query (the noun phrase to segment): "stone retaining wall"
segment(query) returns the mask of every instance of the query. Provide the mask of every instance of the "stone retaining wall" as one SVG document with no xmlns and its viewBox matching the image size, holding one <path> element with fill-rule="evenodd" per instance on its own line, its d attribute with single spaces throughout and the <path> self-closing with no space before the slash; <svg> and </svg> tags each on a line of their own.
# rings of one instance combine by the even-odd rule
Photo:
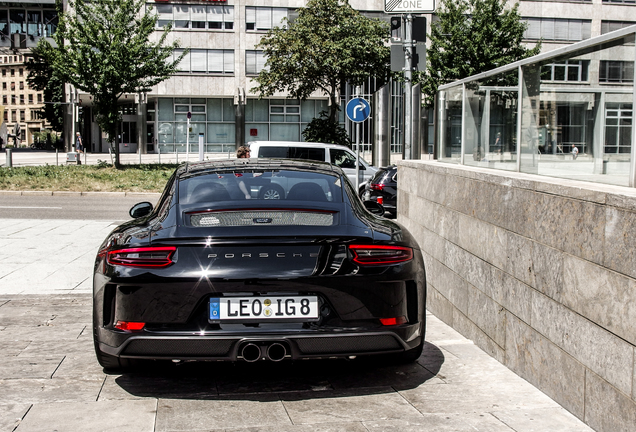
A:
<svg viewBox="0 0 636 432">
<path fill-rule="evenodd" d="M 529 381 L 596 430 L 605 432 L 634 431 L 636 426 L 636 190 L 632 189 L 461 166 L 431 161 L 401 161 L 399 165 L 398 219 L 416 236 L 423 251 L 427 267 L 429 310 L 519 375 Z"/>
</svg>

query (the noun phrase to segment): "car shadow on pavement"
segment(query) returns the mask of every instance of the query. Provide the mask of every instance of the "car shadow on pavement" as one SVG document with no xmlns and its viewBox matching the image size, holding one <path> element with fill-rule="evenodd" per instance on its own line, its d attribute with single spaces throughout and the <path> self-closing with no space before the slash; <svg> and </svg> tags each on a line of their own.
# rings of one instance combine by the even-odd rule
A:
<svg viewBox="0 0 636 432">
<path fill-rule="evenodd" d="M 444 355 L 438 347 L 426 341 L 423 353 L 417 362 L 406 364 L 395 364 L 379 358 L 362 357 L 352 360 L 337 359 L 270 362 L 261 361 L 252 363 L 242 362 L 233 363 L 221 362 L 184 362 L 176 364 L 169 362 L 156 362 L 146 363 L 138 370 L 116 376 L 115 382 L 119 389 L 135 397 L 152 397 L 166 399 L 239 399 L 262 398 L 263 394 L 303 393 L 303 397 L 321 397 L 318 392 L 331 391 L 359 394 L 390 392 L 416 388 L 428 381 L 434 380 L 444 361 Z"/>
</svg>

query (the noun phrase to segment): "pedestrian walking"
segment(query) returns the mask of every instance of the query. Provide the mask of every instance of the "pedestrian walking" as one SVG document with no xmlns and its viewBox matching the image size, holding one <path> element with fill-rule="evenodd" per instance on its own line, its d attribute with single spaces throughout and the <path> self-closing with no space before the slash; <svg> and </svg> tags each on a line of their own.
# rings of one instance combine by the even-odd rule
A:
<svg viewBox="0 0 636 432">
<path fill-rule="evenodd" d="M 83 153 L 83 144 L 80 132 L 77 132 L 76 134 L 76 138 L 75 147 L 77 152 L 82 153 Z"/>
<path fill-rule="evenodd" d="M 573 159 L 576 160 L 579 152 L 578 148 L 573 143 L 571 152 L 573 155 Z"/>
</svg>

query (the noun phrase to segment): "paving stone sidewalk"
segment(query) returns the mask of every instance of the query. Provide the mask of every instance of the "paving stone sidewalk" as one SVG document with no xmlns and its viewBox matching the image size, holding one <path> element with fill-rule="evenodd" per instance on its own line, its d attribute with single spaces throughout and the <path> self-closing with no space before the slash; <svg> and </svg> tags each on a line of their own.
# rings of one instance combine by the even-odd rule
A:
<svg viewBox="0 0 636 432">
<path fill-rule="evenodd" d="M 101 241 L 113 226 L 110 222 L 88 221 L 13 220 L 0 220 L 0 334 L 0 431 L 111 431 L 270 431 L 274 432 L 311 431 L 401 431 L 575 432 L 591 430 L 545 395 L 492 358 L 432 315 L 428 315 L 427 344 L 423 355 L 416 363 L 398 366 L 369 361 L 313 361 L 270 363 L 161 363 L 136 373 L 120 374 L 105 373 L 95 360 L 91 331 L 91 310 L 90 279 L 94 255 Z"/>
</svg>

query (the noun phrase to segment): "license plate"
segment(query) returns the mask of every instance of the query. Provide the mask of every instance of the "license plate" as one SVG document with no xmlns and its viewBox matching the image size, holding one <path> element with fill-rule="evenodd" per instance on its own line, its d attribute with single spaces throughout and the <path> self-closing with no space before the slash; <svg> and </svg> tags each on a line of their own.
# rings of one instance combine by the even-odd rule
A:
<svg viewBox="0 0 636 432">
<path fill-rule="evenodd" d="M 209 304 L 209 322 L 248 321 L 274 321 L 278 320 L 295 321 L 315 321 L 319 318 L 318 296 L 276 296 L 268 297 L 263 296 L 259 297 L 231 297 L 211 298 Z"/>
</svg>

